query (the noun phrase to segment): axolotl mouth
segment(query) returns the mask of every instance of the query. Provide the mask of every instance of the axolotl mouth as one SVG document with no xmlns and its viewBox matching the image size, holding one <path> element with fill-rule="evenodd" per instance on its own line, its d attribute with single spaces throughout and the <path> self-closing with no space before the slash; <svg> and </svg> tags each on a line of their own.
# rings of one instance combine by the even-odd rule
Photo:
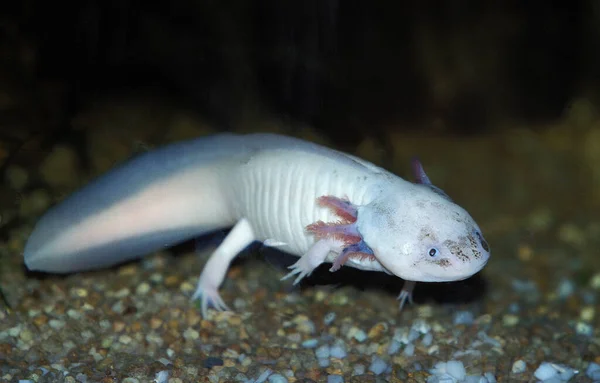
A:
<svg viewBox="0 0 600 383">
<path fill-rule="evenodd" d="M 478 230 L 473 230 L 472 234 L 465 236 L 461 236 L 456 240 L 452 240 L 448 239 L 442 242 L 442 247 L 448 250 L 447 255 L 438 259 L 425 260 L 425 262 L 430 262 L 439 266 L 434 274 L 429 276 L 433 279 L 437 279 L 446 281 L 461 280 L 465 279 L 478 272 L 485 267 L 490 257 L 490 249 L 487 242 Z"/>
</svg>

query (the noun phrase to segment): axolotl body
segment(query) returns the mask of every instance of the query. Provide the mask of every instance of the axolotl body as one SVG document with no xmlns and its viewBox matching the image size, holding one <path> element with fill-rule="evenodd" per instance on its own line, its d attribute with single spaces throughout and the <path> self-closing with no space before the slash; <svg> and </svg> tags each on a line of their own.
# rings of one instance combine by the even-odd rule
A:
<svg viewBox="0 0 600 383">
<path fill-rule="evenodd" d="M 365 160 L 303 140 L 274 134 L 221 134 L 168 145 L 136 157 L 95 180 L 49 210 L 37 223 L 25 247 L 23 260 L 30 270 L 58 273 L 74 272 L 112 266 L 217 230 L 232 228 L 208 260 L 202 272 L 193 299 L 200 299 L 203 316 L 209 306 L 219 310 L 228 310 L 218 291 L 231 261 L 252 242 L 259 241 L 300 257 L 283 279 L 295 277 L 294 285 L 324 262 L 332 263 L 331 271 L 336 271 L 343 265 L 365 270 L 381 271 L 398 276 L 406 281 L 399 298 L 402 306 L 411 296 L 415 282 L 434 282 L 463 280 L 480 271 L 489 260 L 490 250 L 477 224 L 467 212 L 431 183 L 418 161 L 412 162 L 417 183 L 409 182 Z"/>
</svg>

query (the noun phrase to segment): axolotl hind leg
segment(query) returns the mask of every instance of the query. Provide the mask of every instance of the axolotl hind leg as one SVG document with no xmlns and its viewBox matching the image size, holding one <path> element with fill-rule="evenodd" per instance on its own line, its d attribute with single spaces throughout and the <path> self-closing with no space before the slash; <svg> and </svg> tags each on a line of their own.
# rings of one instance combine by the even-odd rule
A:
<svg viewBox="0 0 600 383">
<path fill-rule="evenodd" d="M 247 219 L 243 218 L 235 225 L 222 242 L 212 254 L 208 260 L 202 272 L 195 292 L 192 297 L 193 300 L 200 299 L 202 316 L 206 317 L 208 308 L 211 307 L 219 311 L 226 311 L 230 310 L 219 295 L 218 288 L 222 283 L 231 262 L 240 252 L 255 240 L 255 236 L 251 226 Z"/>
</svg>

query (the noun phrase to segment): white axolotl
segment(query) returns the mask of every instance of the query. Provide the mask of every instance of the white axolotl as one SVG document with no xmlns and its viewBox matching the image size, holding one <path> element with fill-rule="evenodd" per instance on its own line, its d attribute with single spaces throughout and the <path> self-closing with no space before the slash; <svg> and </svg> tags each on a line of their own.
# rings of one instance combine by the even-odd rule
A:
<svg viewBox="0 0 600 383">
<path fill-rule="evenodd" d="M 417 182 L 411 183 L 362 159 L 299 139 L 272 134 L 221 134 L 169 145 L 134 158 L 97 179 L 48 211 L 38 222 L 25 247 L 23 260 L 30 270 L 63 273 L 108 267 L 199 236 L 208 232 L 233 227 L 209 258 L 201 275 L 193 299 L 200 299 L 202 312 L 205 317 L 209 306 L 219 310 L 229 310 L 218 293 L 232 259 L 256 239 L 300 258 L 283 279 L 296 276 L 294 285 L 324 262 L 332 263 L 332 273 L 344 265 L 360 269 L 381 271 L 398 276 L 406 281 L 399 298 L 402 306 L 406 300 L 410 301 L 415 282 L 437 282 L 462 280 L 480 271 L 490 258 L 490 250 L 477 224 L 467 212 L 431 183 L 418 161 L 412 162 Z"/>
</svg>

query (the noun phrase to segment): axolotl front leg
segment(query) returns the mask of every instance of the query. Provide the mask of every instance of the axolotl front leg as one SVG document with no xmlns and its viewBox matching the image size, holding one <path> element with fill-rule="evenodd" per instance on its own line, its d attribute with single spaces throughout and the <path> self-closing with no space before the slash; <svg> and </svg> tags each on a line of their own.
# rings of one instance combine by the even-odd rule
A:
<svg viewBox="0 0 600 383">
<path fill-rule="evenodd" d="M 337 223 L 325 223 L 320 221 L 307 226 L 307 231 L 311 232 L 319 239 L 307 253 L 301 257 L 299 261 L 290 267 L 292 271 L 281 280 L 287 279 L 297 274 L 294 284 L 298 283 L 304 277 L 309 275 L 318 266 L 325 261 L 328 254 L 332 251 L 339 254 L 336 258 L 330 270 L 332 272 L 336 271 L 352 257 L 372 259 L 376 259 L 372 249 L 365 243 L 356 227 L 357 215 L 357 208 L 347 200 L 331 196 L 324 196 L 317 199 L 320 205 L 330 208 L 341 219 Z M 398 297 L 401 310 L 407 301 L 412 304 L 412 295 L 416 282 L 406 280 Z M 417 161 L 417 169 L 421 170 L 421 175 L 428 181 L 427 177 Z"/>
<path fill-rule="evenodd" d="M 317 241 L 295 264 L 290 267 L 292 271 L 281 280 L 297 275 L 294 284 L 298 283 L 304 277 L 310 275 L 315 268 L 325 261 L 331 251 L 338 254 L 330 270 L 332 272 L 337 271 L 351 257 L 374 258 L 373 252 L 363 240 L 356 227 L 357 213 L 356 207 L 346 200 L 331 196 L 321 196 L 317 201 L 320 205 L 332 209 L 335 214 L 340 217 L 340 221 L 335 223 L 316 222 L 307 226 L 306 230 L 314 235 Z"/>
<path fill-rule="evenodd" d="M 336 271 L 352 256 L 373 256 L 372 252 L 362 240 L 354 225 L 356 218 L 356 208 L 346 201 L 333 197 L 325 196 L 318 199 L 319 204 L 332 208 L 344 221 L 336 224 L 327 224 L 320 221 L 307 226 L 307 230 L 315 235 L 317 240 L 309 249 L 295 264 L 289 268 L 293 270 L 281 279 L 284 280 L 296 275 L 295 284 L 299 283 L 303 278 L 311 274 L 314 269 L 324 262 L 330 253 L 339 254 L 336 259 L 330 271 Z M 195 292 L 192 297 L 193 300 L 200 299 L 202 316 L 206 317 L 208 308 L 212 307 L 219 311 L 230 310 L 220 296 L 218 289 L 224 279 L 231 262 L 239 253 L 256 239 L 250 223 L 247 219 L 242 218 L 233 228 L 209 258 L 202 272 Z"/>
</svg>

